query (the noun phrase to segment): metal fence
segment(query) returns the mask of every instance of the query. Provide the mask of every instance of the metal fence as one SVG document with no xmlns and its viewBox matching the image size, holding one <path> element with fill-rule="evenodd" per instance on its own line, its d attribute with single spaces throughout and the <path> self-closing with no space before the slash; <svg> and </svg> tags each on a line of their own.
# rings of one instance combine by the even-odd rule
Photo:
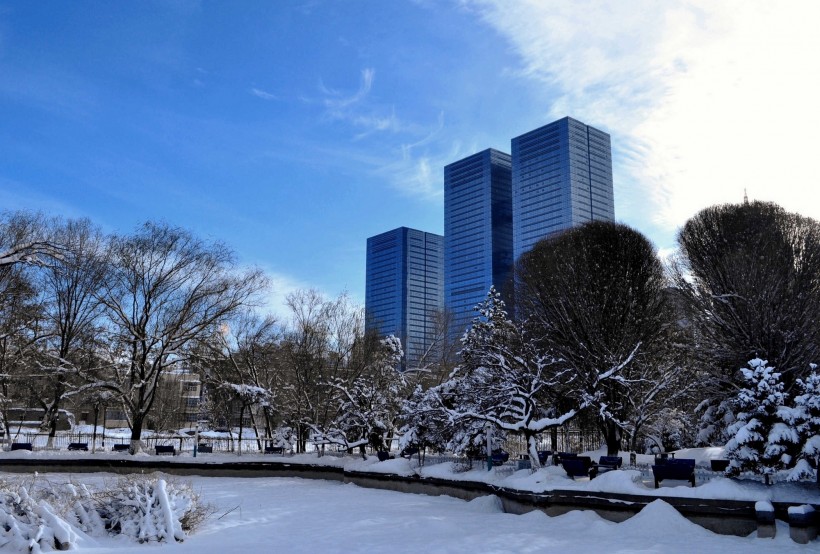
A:
<svg viewBox="0 0 820 554">
<path fill-rule="evenodd" d="M 13 443 L 26 443 L 31 444 L 33 450 L 54 451 L 68 450 L 69 445 L 73 443 L 84 443 L 88 445 L 89 451 L 111 451 L 115 445 L 126 445 L 130 443 L 130 437 L 122 434 L 116 434 L 108 435 L 101 433 L 94 435 L 90 433 L 59 433 L 49 441 L 48 433 L 30 432 L 21 431 L 13 434 L 9 442 L 4 436 L 0 441 L 5 450 L 10 450 Z M 236 437 L 220 437 L 216 438 L 199 436 L 199 444 L 208 446 L 213 453 L 226 453 L 241 454 L 264 453 L 266 446 L 274 446 L 270 439 L 251 437 L 243 437 L 241 441 Z M 142 437 L 141 442 L 144 448 L 151 450 L 158 445 L 173 446 L 178 453 L 193 452 L 197 437 L 174 434 L 170 435 L 152 434 Z"/>
</svg>

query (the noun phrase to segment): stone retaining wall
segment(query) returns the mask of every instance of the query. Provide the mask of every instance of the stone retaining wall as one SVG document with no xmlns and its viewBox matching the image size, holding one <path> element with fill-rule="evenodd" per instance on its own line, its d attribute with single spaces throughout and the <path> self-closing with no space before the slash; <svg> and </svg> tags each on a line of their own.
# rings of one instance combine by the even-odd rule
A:
<svg viewBox="0 0 820 554">
<path fill-rule="evenodd" d="M 579 509 L 592 510 L 605 519 L 616 522 L 624 521 L 637 513 L 647 504 L 659 498 L 670 504 L 688 519 L 716 533 L 747 536 L 759 528 L 754 501 L 718 500 L 564 490 L 556 490 L 538 493 L 500 487 L 481 482 L 460 481 L 359 471 L 348 471 L 335 467 L 278 461 L 269 461 L 210 463 L 178 462 L 150 459 L 36 459 L 17 459 L 0 459 L 0 471 L 25 473 L 42 472 L 110 472 L 123 474 L 150 471 L 156 471 L 183 476 L 257 477 L 294 477 L 342 481 L 363 487 L 426 495 L 445 495 L 469 501 L 481 496 L 494 495 L 500 498 L 504 512 L 518 514 L 539 510 L 550 516 L 555 516 Z M 776 518 L 788 522 L 790 503 L 773 503 Z M 817 517 L 808 526 L 809 536 L 816 535 Z M 814 505 L 816 513 L 820 512 L 820 505 Z M 772 532 L 767 526 L 766 533 Z"/>
</svg>

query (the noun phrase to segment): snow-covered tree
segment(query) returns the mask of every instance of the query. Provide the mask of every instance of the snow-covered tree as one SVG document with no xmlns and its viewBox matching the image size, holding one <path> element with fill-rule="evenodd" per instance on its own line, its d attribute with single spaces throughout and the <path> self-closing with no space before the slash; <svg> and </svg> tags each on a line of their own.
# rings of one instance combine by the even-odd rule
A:
<svg viewBox="0 0 820 554">
<path fill-rule="evenodd" d="M 403 423 L 399 431 L 400 446 L 403 448 L 408 447 L 415 447 L 420 450 L 431 449 L 435 451 L 442 451 L 446 449 L 451 436 L 454 430 L 445 412 L 441 407 L 440 388 L 434 387 L 426 390 L 420 385 L 416 385 L 411 396 L 403 403 L 400 418 Z"/>
<path fill-rule="evenodd" d="M 617 377 L 621 369 L 632 359 L 630 355 L 619 364 L 602 369 L 593 375 L 579 376 L 570 365 L 543 352 L 522 326 L 508 319 L 504 303 L 499 293 L 491 288 L 486 299 L 479 307 L 479 315 L 463 338 L 462 363 L 441 387 L 441 406 L 454 424 L 477 422 L 491 423 L 501 431 L 522 436 L 528 444 L 528 452 L 533 468 L 540 468 L 537 450 L 537 435 L 568 422 L 582 410 L 592 406 L 600 407 L 602 398 L 602 384 Z"/>
<path fill-rule="evenodd" d="M 324 441 L 342 446 L 347 449 L 360 448 L 362 455 L 366 457 L 364 447 L 368 445 L 375 449 L 383 449 L 385 445 L 385 438 L 393 429 L 394 422 L 400 411 L 405 392 L 405 377 L 398 369 L 402 356 L 400 340 L 394 336 L 389 336 L 383 339 L 371 362 L 367 365 L 361 374 L 350 380 L 338 377 L 327 384 L 333 392 L 333 401 L 337 409 L 335 416 L 329 424 L 323 428 L 316 426 L 313 432 Z"/>
<path fill-rule="evenodd" d="M 793 414 L 786 404 L 787 396 L 779 374 L 766 361 L 756 358 L 748 362 L 749 368 L 742 368 L 741 372 L 747 385 L 738 392 L 735 401 L 738 419 L 726 430 L 731 438 L 726 445 L 726 453 L 733 471 L 750 471 L 763 474 L 771 474 L 781 470 L 791 468 L 794 464 L 794 458 L 799 448 L 799 439 L 796 428 L 791 424 Z"/>
<path fill-rule="evenodd" d="M 799 394 L 794 398 L 794 422 L 802 446 L 799 455 L 799 459 L 792 474 L 794 478 L 810 477 L 812 473 L 810 460 L 816 461 L 820 460 L 820 375 L 815 364 L 811 364 L 811 372 L 805 379 L 797 381 L 797 389 Z"/>
</svg>

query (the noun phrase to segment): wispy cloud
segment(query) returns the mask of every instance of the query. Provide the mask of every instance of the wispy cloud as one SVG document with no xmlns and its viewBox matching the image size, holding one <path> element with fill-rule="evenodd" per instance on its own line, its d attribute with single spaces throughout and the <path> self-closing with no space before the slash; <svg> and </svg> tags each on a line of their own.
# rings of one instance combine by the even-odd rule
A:
<svg viewBox="0 0 820 554">
<path fill-rule="evenodd" d="M 319 92 L 323 95 L 319 102 L 324 108 L 324 117 L 334 121 L 342 121 L 352 126 L 355 131 L 354 140 L 360 140 L 375 133 L 386 132 L 398 132 L 405 131 L 407 126 L 400 121 L 393 106 L 380 105 L 369 101 L 369 97 L 373 87 L 376 71 L 372 68 L 361 69 L 359 89 L 351 95 L 337 89 L 328 87 L 322 80 L 319 84 Z M 316 101 L 302 96 L 302 100 L 308 103 L 316 103 Z"/>
<path fill-rule="evenodd" d="M 427 148 L 443 127 L 443 112 L 434 125 L 412 124 L 400 120 L 393 106 L 388 108 L 371 102 L 369 97 L 373 89 L 376 73 L 373 68 L 366 68 L 361 71 L 359 87 L 355 93 L 349 94 L 327 86 L 324 82 L 320 82 L 319 89 L 323 95 L 322 104 L 326 111 L 325 116 L 335 121 L 343 121 L 355 128 L 354 140 L 358 141 L 375 134 L 388 132 L 398 136 L 393 143 L 384 143 L 378 146 L 379 154 L 373 154 L 371 162 L 375 172 L 396 188 L 410 196 L 439 200 L 442 194 L 441 185 L 441 167 L 453 160 L 439 154 L 434 147 Z"/>
<path fill-rule="evenodd" d="M 275 95 L 262 89 L 256 88 L 251 88 L 249 92 L 255 96 L 264 100 L 269 101 L 273 101 L 279 98 Z"/>
<path fill-rule="evenodd" d="M 506 38 L 520 58 L 519 76 L 543 83 L 554 99 L 549 111 L 551 116 L 573 115 L 610 131 L 622 166 L 616 168 L 616 199 L 620 217 L 632 222 L 645 221 L 669 234 L 697 210 L 713 203 L 741 201 L 745 187 L 753 198 L 772 200 L 811 216 L 820 218 L 820 164 L 816 164 L 816 130 L 820 124 L 820 108 L 814 97 L 820 85 L 820 66 L 815 59 L 820 47 L 820 36 L 814 28 L 820 17 L 819 3 L 717 2 L 702 0 L 663 2 L 591 2 L 556 3 L 480 0 L 466 4 Z"/>
<path fill-rule="evenodd" d="M 328 88 L 320 81 L 320 91 L 327 96 L 324 100 L 324 104 L 330 111 L 341 113 L 346 108 L 362 101 L 370 92 L 372 88 L 375 75 L 375 70 L 372 68 L 366 68 L 361 71 L 361 81 L 359 89 L 353 94 L 349 96 L 344 96 L 337 90 Z"/>
</svg>

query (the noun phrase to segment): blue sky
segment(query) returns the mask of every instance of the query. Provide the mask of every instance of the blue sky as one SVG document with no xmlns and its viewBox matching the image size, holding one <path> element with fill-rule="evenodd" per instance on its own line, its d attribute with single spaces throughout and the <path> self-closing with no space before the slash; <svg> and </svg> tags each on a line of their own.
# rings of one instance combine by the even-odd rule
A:
<svg viewBox="0 0 820 554">
<path fill-rule="evenodd" d="M 645 232 L 664 253 L 673 246 L 675 229 L 697 210 L 715 202 L 740 201 L 744 193 L 820 218 L 818 149 L 820 64 L 815 59 L 820 43 L 814 26 L 820 15 L 818 2 L 659 2 L 351 1 L 332 2 L 0 2 L 0 209 L 31 209 L 72 217 L 89 217 L 109 231 L 128 231 L 147 219 L 165 220 L 230 244 L 244 263 L 262 266 L 274 279 L 273 305 L 294 287 L 315 287 L 331 295 L 347 289 L 359 302 L 364 298 L 365 238 L 402 225 L 442 233 L 442 166 L 488 146 L 508 151 L 510 138 L 568 114 L 612 134 L 617 218 Z"/>
</svg>

